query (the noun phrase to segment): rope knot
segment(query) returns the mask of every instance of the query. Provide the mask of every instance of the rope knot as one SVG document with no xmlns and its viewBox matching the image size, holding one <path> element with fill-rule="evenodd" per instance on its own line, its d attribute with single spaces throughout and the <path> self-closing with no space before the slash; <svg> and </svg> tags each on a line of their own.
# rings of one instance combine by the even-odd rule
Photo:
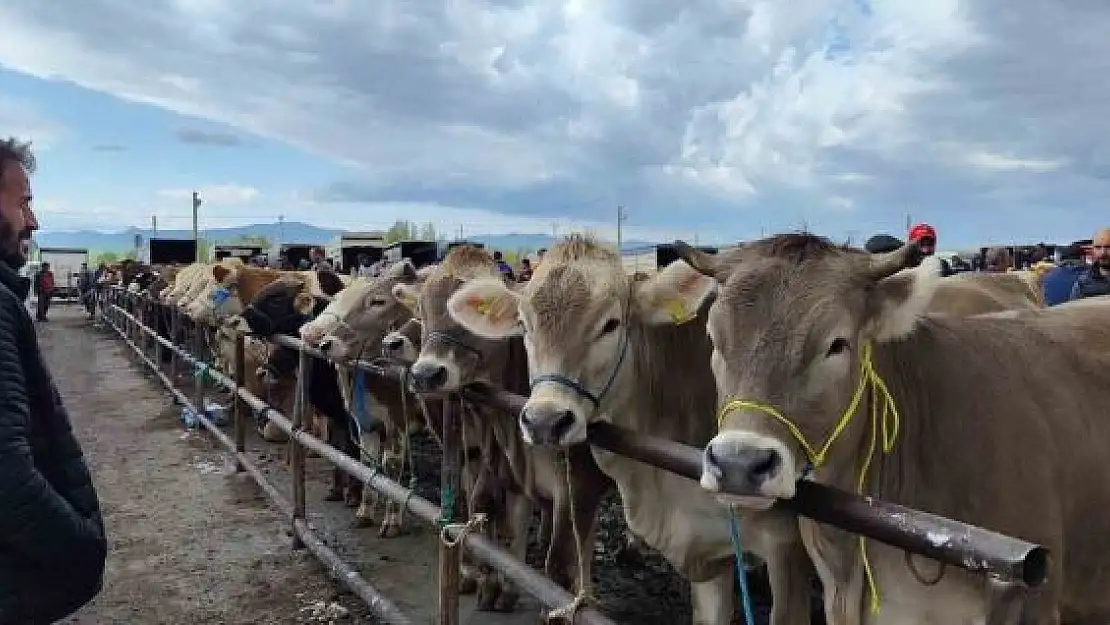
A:
<svg viewBox="0 0 1110 625">
<path fill-rule="evenodd" d="M 481 532 L 484 528 L 487 518 L 487 513 L 473 513 L 466 523 L 450 523 L 442 527 L 440 534 L 440 538 L 444 545 L 450 548 L 454 548 L 461 544 L 467 535 L 473 532 Z M 450 536 L 450 531 L 457 531 L 458 535 L 453 539 Z"/>
</svg>

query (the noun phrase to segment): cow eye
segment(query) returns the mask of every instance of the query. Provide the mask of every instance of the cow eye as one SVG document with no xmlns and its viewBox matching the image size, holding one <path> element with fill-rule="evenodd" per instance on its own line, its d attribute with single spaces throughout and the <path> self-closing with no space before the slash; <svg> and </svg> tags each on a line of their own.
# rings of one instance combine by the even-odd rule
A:
<svg viewBox="0 0 1110 625">
<path fill-rule="evenodd" d="M 609 319 L 602 328 L 601 333 L 602 336 L 609 334 L 613 332 L 618 328 L 620 324 L 619 320 L 615 319 Z"/>
<path fill-rule="evenodd" d="M 385 306 L 387 302 L 384 298 L 375 298 L 370 301 L 370 306 L 374 307 L 378 307 Z"/>
<path fill-rule="evenodd" d="M 848 339 L 839 337 L 832 341 L 828 349 L 826 357 L 831 357 L 842 353 L 848 350 L 850 346 Z"/>
</svg>

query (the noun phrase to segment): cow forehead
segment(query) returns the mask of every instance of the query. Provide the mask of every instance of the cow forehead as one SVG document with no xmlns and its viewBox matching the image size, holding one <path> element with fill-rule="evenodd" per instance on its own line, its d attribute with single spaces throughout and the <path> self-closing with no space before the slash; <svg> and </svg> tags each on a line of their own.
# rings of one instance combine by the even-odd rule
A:
<svg viewBox="0 0 1110 625">
<path fill-rule="evenodd" d="M 539 278 L 534 277 L 523 293 L 522 307 L 535 325 L 534 330 L 564 339 L 574 335 L 575 328 L 592 330 L 598 316 L 609 310 L 616 303 L 620 302 L 621 294 L 628 290 L 627 278 L 621 273 L 615 276 L 601 268 L 582 264 L 569 264 L 550 267 Z"/>
<path fill-rule="evenodd" d="M 721 288 L 710 313 L 710 324 L 716 341 L 725 345 L 734 344 L 739 338 L 759 335 L 769 339 L 799 345 L 798 337 L 808 334 L 823 335 L 846 323 L 858 323 L 865 308 L 865 293 L 855 275 L 838 264 L 814 263 L 794 264 L 775 259 L 759 259 L 736 266 Z"/>
</svg>

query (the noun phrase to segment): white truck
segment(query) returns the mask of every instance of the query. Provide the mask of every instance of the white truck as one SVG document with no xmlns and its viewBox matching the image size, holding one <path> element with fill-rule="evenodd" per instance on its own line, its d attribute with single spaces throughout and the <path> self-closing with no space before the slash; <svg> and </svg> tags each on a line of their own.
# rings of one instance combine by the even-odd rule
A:
<svg viewBox="0 0 1110 625">
<path fill-rule="evenodd" d="M 54 299 L 79 298 L 78 279 L 82 263 L 87 263 L 89 255 L 86 248 L 51 248 L 43 247 L 39 249 L 38 266 L 32 274 L 36 273 L 43 263 L 49 263 L 54 276 L 55 288 Z"/>
</svg>

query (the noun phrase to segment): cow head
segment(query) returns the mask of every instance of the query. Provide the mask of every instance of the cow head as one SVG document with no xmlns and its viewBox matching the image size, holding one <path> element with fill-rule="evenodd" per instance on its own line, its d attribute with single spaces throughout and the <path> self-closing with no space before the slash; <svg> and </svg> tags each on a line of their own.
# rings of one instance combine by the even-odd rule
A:
<svg viewBox="0 0 1110 625">
<path fill-rule="evenodd" d="M 646 326 L 681 323 L 695 319 L 700 302 L 715 288 L 715 282 L 680 261 L 647 279 L 635 280 L 626 273 L 617 254 L 589 238 L 573 235 L 552 248 L 519 294 L 496 279 L 474 280 L 456 292 L 447 306 L 453 319 L 475 334 L 494 340 L 522 334 L 527 352 L 532 391 L 519 419 L 525 441 L 535 444 L 568 445 L 584 442 L 590 421 L 606 418 L 607 407 L 630 388 L 629 353 Z"/>
<path fill-rule="evenodd" d="M 451 250 L 440 265 L 435 266 L 428 274 L 422 285 L 397 285 L 394 289 L 395 297 L 406 304 L 419 316 L 423 329 L 420 353 L 410 370 L 413 388 L 418 392 L 433 393 L 453 392 L 472 382 L 490 382 L 493 375 L 501 375 L 508 355 L 507 342 L 472 333 L 448 313 L 449 304 L 455 292 L 471 281 L 503 280 L 489 252 L 464 244 Z"/>
<path fill-rule="evenodd" d="M 382 340 L 382 354 L 384 358 L 394 361 L 405 366 L 411 366 L 419 356 L 422 332 L 422 324 L 419 318 L 411 318 L 397 329 L 388 333 Z"/>
<path fill-rule="evenodd" d="M 318 347 L 334 359 L 344 360 L 357 355 L 367 345 L 376 346 L 390 330 L 412 317 L 412 313 L 406 304 L 395 297 L 393 291 L 395 286 L 416 283 L 418 274 L 411 262 L 405 260 L 391 266 L 385 274 L 377 278 L 358 278 L 343 289 L 317 317 L 300 328 L 300 335 L 306 343 Z"/>
<path fill-rule="evenodd" d="M 331 297 L 321 288 L 332 291 L 342 284 L 325 277 L 323 281 L 318 282 L 316 277 L 306 272 L 288 273 L 264 286 L 236 319 L 239 329 L 244 332 L 265 336 L 271 336 L 276 334 L 295 335 L 300 327 L 328 305 Z M 334 276 L 330 272 L 322 272 Z"/>
<path fill-rule="evenodd" d="M 807 234 L 788 234 L 754 242 L 726 257 L 709 256 L 679 242 L 680 255 L 691 265 L 720 284 L 718 294 L 709 311 L 707 330 L 713 346 L 711 364 L 721 404 L 718 433 L 704 449 L 702 487 L 712 492 L 745 493 L 739 503 L 763 508 L 778 498 L 793 498 L 796 483 L 811 467 L 819 481 L 852 483 L 859 466 L 871 423 L 854 399 L 867 394 L 860 382 L 871 379 L 872 346 L 909 337 L 926 310 L 940 281 L 940 262 L 933 256 L 921 261 L 920 252 L 912 243 L 892 253 L 871 255 Z M 873 401 L 884 402 L 882 393 L 876 392 Z M 916 271 L 901 271 L 919 263 Z"/>
</svg>

